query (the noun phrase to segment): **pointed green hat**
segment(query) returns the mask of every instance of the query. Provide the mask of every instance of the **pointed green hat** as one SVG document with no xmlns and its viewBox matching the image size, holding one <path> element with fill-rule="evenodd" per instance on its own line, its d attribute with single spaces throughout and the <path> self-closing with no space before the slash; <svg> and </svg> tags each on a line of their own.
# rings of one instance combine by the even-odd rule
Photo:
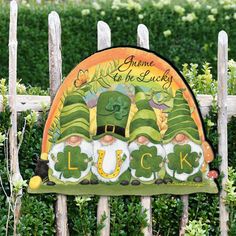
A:
<svg viewBox="0 0 236 236">
<path fill-rule="evenodd" d="M 130 136 L 129 141 L 131 142 L 136 139 L 140 136 L 144 136 L 148 138 L 151 142 L 156 143 L 160 143 L 161 139 L 161 135 L 159 129 L 157 125 L 157 120 L 156 115 L 153 109 L 150 105 L 148 99 L 147 99 L 145 94 L 141 88 L 137 87 L 135 87 L 135 100 L 138 110 L 134 116 L 130 124 Z"/>
<path fill-rule="evenodd" d="M 58 143 L 63 141 L 71 136 L 80 136 L 84 138 L 84 139 L 88 141 L 90 140 L 89 125 L 90 118 L 89 109 L 82 96 L 76 91 L 75 91 L 66 96 L 60 116 L 60 128 L 61 134 L 57 142 Z"/>
<path fill-rule="evenodd" d="M 191 114 L 189 106 L 187 102 L 184 98 L 181 90 L 177 90 L 176 95 L 174 99 L 173 108 L 171 112 L 169 113 L 168 118 L 167 125 L 168 123 L 168 129 L 165 134 L 163 140 L 164 143 L 168 143 L 178 134 L 184 134 L 194 142 L 200 144 L 201 142 L 199 136 L 198 128 L 193 119 L 191 116 Z"/>
<path fill-rule="evenodd" d="M 127 124 L 129 114 L 130 110 L 131 102 L 130 98 L 122 93 L 117 91 L 108 91 L 101 93 L 98 99 L 97 106 L 97 130 L 96 135 L 92 138 L 96 140 L 101 138 L 106 135 L 111 135 L 121 140 L 126 141 L 127 139 L 125 135 L 125 131 Z"/>
</svg>

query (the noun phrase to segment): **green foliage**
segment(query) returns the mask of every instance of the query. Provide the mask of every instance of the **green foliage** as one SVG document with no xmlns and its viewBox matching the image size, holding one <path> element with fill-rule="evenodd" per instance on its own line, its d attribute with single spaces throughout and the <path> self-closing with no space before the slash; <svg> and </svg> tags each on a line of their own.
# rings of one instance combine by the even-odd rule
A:
<svg viewBox="0 0 236 236">
<path fill-rule="evenodd" d="M 190 174 L 196 166 L 197 168 L 199 164 L 199 154 L 195 152 L 191 152 L 191 146 L 188 144 L 184 144 L 186 145 L 175 145 L 174 148 L 174 153 L 167 154 L 169 155 L 167 156 L 168 162 L 168 167 L 173 170 L 177 170 L 175 171 L 179 174 L 185 173 Z"/>
<path fill-rule="evenodd" d="M 47 196 L 48 197 L 42 196 L 31 196 L 25 193 L 22 199 L 21 214 L 20 223 L 19 221 L 18 229 L 18 233 L 21 235 L 28 235 L 26 236 L 35 235 L 39 236 L 50 235 L 54 235 L 55 231 L 54 224 L 55 224 L 54 219 L 55 218 L 54 213 L 53 204 L 56 199 L 52 196 L 51 197 Z"/>
<path fill-rule="evenodd" d="M 157 155 L 157 149 L 155 146 L 149 147 L 145 145 L 141 145 L 139 149 L 138 150 L 134 150 L 131 154 L 132 158 L 130 164 L 130 166 L 131 168 L 136 170 L 135 174 L 137 177 L 141 177 L 150 178 L 153 173 L 157 172 L 161 169 L 162 157 Z"/>
<path fill-rule="evenodd" d="M 229 235 L 231 236 L 235 235 L 236 229 L 236 214 L 235 210 L 236 204 L 236 171 L 231 166 L 229 169 L 228 176 L 228 180 L 226 184 L 225 190 L 227 194 L 224 200 L 225 200 L 225 204 L 228 206 L 229 216 Z"/>
<path fill-rule="evenodd" d="M 204 236 L 208 235 L 208 223 L 210 222 L 203 222 L 202 219 L 198 219 L 200 220 L 195 220 L 189 221 L 188 225 L 186 227 L 186 231 L 185 236 Z"/>
<path fill-rule="evenodd" d="M 217 33 L 223 28 L 232 38 L 236 38 L 236 32 L 232 26 L 235 22 L 234 9 L 223 4 L 224 1 L 212 1 L 206 4 L 204 1 L 197 1 L 193 4 L 185 1 L 157 1 L 98 1 L 99 7 L 94 7 L 91 1 L 87 2 L 60 4 L 51 3 L 39 6 L 31 3 L 31 7 L 25 4 L 21 4 L 19 8 L 18 31 L 18 77 L 24 79 L 25 84 L 31 84 L 34 86 L 41 86 L 45 89 L 49 86 L 48 77 L 48 15 L 52 10 L 56 10 L 60 15 L 62 27 L 62 43 L 63 75 L 66 76 L 80 61 L 96 51 L 96 25 L 98 20 L 103 20 L 109 23 L 112 33 L 112 39 L 113 45 L 136 45 L 136 28 L 139 23 L 144 23 L 150 30 L 150 49 L 155 51 L 166 57 L 171 61 L 179 68 L 186 62 L 190 62 L 201 65 L 205 61 L 209 62 L 213 69 L 214 78 L 216 74 L 216 63 Z M 0 34 L 1 48 L 0 46 L 1 77 L 8 77 L 8 49 L 7 51 L 8 40 L 9 7 L 2 5 L 0 11 Z M 229 56 L 236 55 L 236 45 L 230 43 L 230 49 Z"/>
<path fill-rule="evenodd" d="M 113 197 L 110 199 L 111 215 L 111 236 L 139 236 L 143 235 L 141 231 L 141 229 L 147 226 L 146 216 L 146 212 L 142 212 L 142 207 L 140 203 L 140 199 L 141 198 L 132 196 L 133 197 Z"/>
<path fill-rule="evenodd" d="M 64 152 L 59 152 L 57 156 L 57 160 L 58 160 L 55 165 L 55 170 L 61 172 L 61 175 L 65 178 L 69 178 L 71 177 L 76 178 L 80 178 L 82 170 L 83 171 L 85 171 L 88 166 L 88 163 L 90 160 L 86 154 L 81 152 L 81 148 L 77 146 L 76 147 L 66 146 L 64 150 Z"/>
<path fill-rule="evenodd" d="M 82 235 L 97 235 L 97 232 L 102 228 L 101 226 L 98 230 L 97 227 L 96 213 L 97 207 L 98 197 L 79 197 L 81 196 L 75 197 L 69 196 L 67 201 L 68 205 L 68 215 L 70 235 L 75 235 L 73 236 Z M 103 222 L 100 223 L 103 224 Z"/>
<path fill-rule="evenodd" d="M 182 202 L 180 198 L 178 197 L 167 195 L 159 195 L 161 196 L 156 196 L 153 198 L 152 207 L 153 207 L 152 212 L 153 235 L 178 235 L 179 233 L 179 224 L 182 212 Z"/>
</svg>

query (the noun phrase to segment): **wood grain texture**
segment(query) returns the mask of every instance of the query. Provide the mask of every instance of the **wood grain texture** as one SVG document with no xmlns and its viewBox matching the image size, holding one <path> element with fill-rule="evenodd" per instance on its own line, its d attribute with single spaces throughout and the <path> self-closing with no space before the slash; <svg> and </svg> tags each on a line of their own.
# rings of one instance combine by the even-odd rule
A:
<svg viewBox="0 0 236 236">
<path fill-rule="evenodd" d="M 189 195 L 185 195 L 181 196 L 181 199 L 183 203 L 182 216 L 181 215 L 180 227 L 179 236 L 184 236 L 185 234 L 185 229 L 188 222 L 189 214 L 188 210 L 189 204 Z"/>
<path fill-rule="evenodd" d="M 227 129 L 227 88 L 228 56 L 228 37 L 225 31 L 221 31 L 218 36 L 218 67 L 217 65 L 218 73 L 218 101 L 217 99 L 218 105 L 218 132 L 219 136 L 218 147 L 219 155 L 221 156 L 222 160 L 220 167 L 220 171 L 224 176 L 222 180 L 222 189 L 220 193 L 220 224 L 221 236 L 226 236 L 228 231 L 227 222 L 229 218 L 229 215 L 227 211 L 226 207 L 224 203 L 224 199 L 226 195 L 226 193 L 224 190 L 228 177 L 228 152 Z"/>
<path fill-rule="evenodd" d="M 48 21 L 48 29 L 49 29 L 48 33 L 49 39 L 48 37 L 49 55 L 49 65 L 50 85 L 50 95 L 52 102 L 61 84 L 62 78 L 62 70 L 61 47 L 61 25 L 59 15 L 54 11 L 49 14 Z M 69 235 L 67 213 L 67 196 L 59 194 L 57 197 L 57 201 L 55 206 L 56 216 L 56 236 L 65 236 Z"/>
<path fill-rule="evenodd" d="M 17 44 L 18 46 L 17 37 L 17 26 L 18 8 L 17 4 L 15 0 L 10 2 L 10 15 L 9 38 L 9 96 L 8 96 L 11 113 L 10 119 L 11 121 L 11 126 L 9 132 L 9 148 L 10 166 L 10 170 L 11 194 L 12 192 L 12 186 L 15 182 L 23 180 L 20 173 L 18 155 L 17 132 L 17 119 L 16 98 L 16 94 L 17 72 Z M 15 198 L 14 209 L 14 228 L 13 234 L 17 236 L 17 225 L 19 221 L 20 215 L 21 203 L 22 189 L 20 189 Z"/>
<path fill-rule="evenodd" d="M 109 197 L 107 196 L 101 196 L 99 199 L 98 203 L 97 214 L 97 224 L 100 224 L 101 222 L 102 217 L 105 213 L 106 217 L 106 218 L 105 222 L 103 222 L 105 226 L 103 228 L 100 233 L 101 236 L 109 236 L 110 234 L 110 214 Z M 111 31 L 109 27 L 105 22 L 101 21 L 99 21 L 97 25 L 97 49 L 100 50 L 110 47 L 111 47 Z"/>
<path fill-rule="evenodd" d="M 148 226 L 142 229 L 142 234 L 143 232 L 144 236 L 151 236 L 152 234 L 152 206 L 151 201 L 152 201 L 151 197 L 147 196 L 143 197 L 141 197 L 141 204 L 144 212 L 145 211 L 146 211 L 147 219 Z M 144 24 L 139 24 L 137 30 L 137 45 L 140 47 L 147 49 L 149 49 L 149 32 L 147 28 Z"/>
</svg>

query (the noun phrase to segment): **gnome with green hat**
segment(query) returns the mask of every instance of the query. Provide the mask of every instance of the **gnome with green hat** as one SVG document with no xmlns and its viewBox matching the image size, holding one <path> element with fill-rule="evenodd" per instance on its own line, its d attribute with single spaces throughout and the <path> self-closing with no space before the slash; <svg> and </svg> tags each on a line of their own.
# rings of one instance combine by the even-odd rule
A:
<svg viewBox="0 0 236 236">
<path fill-rule="evenodd" d="M 120 181 L 120 183 L 124 185 L 129 184 L 129 179 L 123 178 L 129 166 L 129 154 L 126 133 L 125 131 L 126 129 L 131 103 L 130 98 L 122 93 L 117 91 L 107 91 L 100 94 L 97 103 L 97 128 L 96 135 L 92 138 L 94 139 L 93 144 L 94 151 L 93 160 L 94 164 L 91 169 L 93 173 L 99 181 L 106 182 L 115 182 Z"/>
<path fill-rule="evenodd" d="M 165 165 L 166 170 L 167 174 L 177 180 L 182 181 L 192 180 L 196 182 L 202 182 L 202 174 L 200 170 L 204 160 L 203 153 L 200 140 L 197 126 L 191 116 L 191 111 L 188 103 L 183 96 L 182 90 L 177 90 L 175 96 L 172 110 L 169 114 L 167 123 L 168 127 L 163 139 L 164 147 L 166 152 L 167 158 Z"/>
<path fill-rule="evenodd" d="M 134 116 L 130 124 L 130 130 L 129 147 L 131 158 L 130 164 L 131 174 L 134 179 L 132 180 L 131 184 L 138 185 L 142 182 L 144 183 L 156 181 L 157 184 L 161 183 L 161 177 L 158 175 L 163 167 L 163 160 L 165 156 L 165 152 L 161 144 L 161 136 L 157 122 L 157 118 L 155 113 L 142 89 L 138 87 L 135 87 L 135 102 L 138 110 Z"/>
<path fill-rule="evenodd" d="M 85 178 L 89 172 L 91 167 L 92 157 L 92 144 L 90 141 L 89 124 L 90 118 L 89 109 L 86 103 L 81 95 L 75 90 L 67 95 L 64 101 L 59 120 L 60 126 L 60 135 L 56 144 L 52 148 L 49 154 L 49 167 L 52 172 L 52 177 L 59 181 L 68 182 L 79 182 L 82 184 L 87 184 L 90 182 Z"/>
</svg>

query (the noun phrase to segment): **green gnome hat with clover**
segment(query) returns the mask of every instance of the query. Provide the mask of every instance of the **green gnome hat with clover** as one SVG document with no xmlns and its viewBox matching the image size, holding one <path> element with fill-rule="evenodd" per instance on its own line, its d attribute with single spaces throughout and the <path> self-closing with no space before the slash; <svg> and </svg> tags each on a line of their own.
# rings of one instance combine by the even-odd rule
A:
<svg viewBox="0 0 236 236">
<path fill-rule="evenodd" d="M 156 143 L 160 143 L 161 139 L 161 135 L 157 124 L 157 120 L 156 115 L 153 109 L 150 105 L 148 99 L 147 99 L 145 94 L 141 88 L 139 87 L 135 87 L 135 99 L 136 105 L 138 110 L 134 116 L 130 124 L 130 137 L 129 141 L 131 142 L 138 138 L 140 136 L 144 136 L 148 138 L 151 142 Z"/>
<path fill-rule="evenodd" d="M 66 96 L 60 116 L 60 128 L 61 134 L 57 142 L 58 143 L 63 141 L 71 136 L 80 136 L 84 138 L 85 140 L 89 141 L 90 139 L 89 126 L 90 116 L 89 109 L 86 103 L 83 98 L 77 91 L 73 91 L 73 92 Z"/>
<path fill-rule="evenodd" d="M 188 103 L 184 98 L 182 92 L 182 90 L 176 90 L 176 95 L 174 99 L 173 108 L 171 112 L 169 113 L 168 118 L 167 125 L 168 123 L 168 129 L 165 134 L 163 140 L 164 143 L 168 143 L 178 134 L 183 134 L 185 135 L 194 142 L 198 144 L 202 144 L 201 143 L 197 126 L 191 116 L 191 112 Z"/>
<path fill-rule="evenodd" d="M 130 98 L 122 93 L 117 91 L 107 91 L 102 93 L 101 93 L 98 99 L 97 104 L 97 130 L 96 135 L 92 138 L 95 140 L 99 139 L 106 135 L 110 135 L 123 141 L 126 141 L 127 139 L 125 135 L 125 131 L 127 124 L 129 114 L 130 110 L 131 102 Z"/>
</svg>

